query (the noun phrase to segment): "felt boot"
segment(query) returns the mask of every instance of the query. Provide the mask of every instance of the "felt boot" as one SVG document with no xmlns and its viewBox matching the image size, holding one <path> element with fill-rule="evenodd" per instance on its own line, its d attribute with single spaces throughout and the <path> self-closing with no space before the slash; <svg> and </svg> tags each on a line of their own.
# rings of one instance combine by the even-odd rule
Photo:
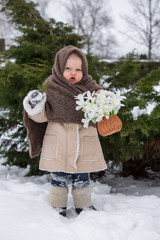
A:
<svg viewBox="0 0 160 240">
<path fill-rule="evenodd" d="M 67 213 L 67 208 L 65 207 L 60 207 L 62 208 L 58 207 L 54 209 L 59 212 L 59 214 L 63 216 L 64 217 L 66 217 Z"/>
<path fill-rule="evenodd" d="M 60 215 L 65 216 L 66 216 L 67 203 L 68 195 L 68 188 L 56 187 L 52 187 L 50 188 L 49 197 L 49 201 L 52 207 L 56 209 L 59 213 Z"/>
<path fill-rule="evenodd" d="M 77 213 L 78 214 L 79 214 L 84 210 L 90 209 L 91 210 L 97 210 L 92 206 L 91 199 L 91 193 L 90 188 L 85 188 L 81 189 L 73 189 L 72 192 L 75 208 L 75 209 Z"/>
<path fill-rule="evenodd" d="M 92 204 L 91 206 L 83 208 L 77 208 L 75 209 L 78 215 L 84 210 L 92 210 L 97 211 L 97 210 Z"/>
</svg>

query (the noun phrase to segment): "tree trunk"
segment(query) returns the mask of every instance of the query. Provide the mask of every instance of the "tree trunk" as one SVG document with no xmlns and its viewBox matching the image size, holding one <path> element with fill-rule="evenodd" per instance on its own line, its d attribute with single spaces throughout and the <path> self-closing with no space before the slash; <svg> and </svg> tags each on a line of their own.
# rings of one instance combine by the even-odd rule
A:
<svg viewBox="0 0 160 240">
<path fill-rule="evenodd" d="M 148 39 L 149 37 L 148 41 L 149 45 L 148 43 L 148 60 L 151 61 L 151 56 L 152 58 L 151 54 L 152 56 L 152 11 L 151 0 L 149 0 L 148 5 L 149 3 L 149 34 Z"/>
<path fill-rule="evenodd" d="M 5 39 L 0 39 L 0 52 L 5 50 Z"/>
</svg>

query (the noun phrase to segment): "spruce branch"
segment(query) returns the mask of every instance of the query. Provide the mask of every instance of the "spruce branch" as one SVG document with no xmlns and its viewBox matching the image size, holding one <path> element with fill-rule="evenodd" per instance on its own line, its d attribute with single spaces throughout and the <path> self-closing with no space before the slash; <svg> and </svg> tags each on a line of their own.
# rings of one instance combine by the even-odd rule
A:
<svg viewBox="0 0 160 240">
<path fill-rule="evenodd" d="M 50 79 L 48 78 L 44 81 L 46 82 L 42 82 L 44 83 L 38 85 L 37 87 L 39 91 L 43 93 L 44 92 L 45 92 L 50 82 Z"/>
<path fill-rule="evenodd" d="M 52 30 L 45 26 L 45 24 L 42 23 L 42 21 L 44 21 L 44 19 L 42 17 L 38 17 L 36 14 L 33 13 L 32 9 L 30 7 L 29 10 L 30 10 L 29 14 L 31 18 L 35 19 L 36 20 L 40 22 L 41 21 L 41 23 L 45 30 L 46 29 L 51 35 L 53 35 L 53 32 L 51 31 Z M 41 20 L 43 20 L 41 21 Z"/>
<path fill-rule="evenodd" d="M 115 65 L 115 71 L 113 71 L 112 79 L 107 89 L 105 90 L 109 90 L 109 89 L 117 79 L 117 75 L 121 74 L 121 73 L 123 70 L 124 66 L 128 63 L 129 63 L 133 62 L 135 54 L 134 51 L 136 50 L 134 50 L 130 53 L 129 53 L 127 57 L 121 57 L 117 63 Z"/>
</svg>

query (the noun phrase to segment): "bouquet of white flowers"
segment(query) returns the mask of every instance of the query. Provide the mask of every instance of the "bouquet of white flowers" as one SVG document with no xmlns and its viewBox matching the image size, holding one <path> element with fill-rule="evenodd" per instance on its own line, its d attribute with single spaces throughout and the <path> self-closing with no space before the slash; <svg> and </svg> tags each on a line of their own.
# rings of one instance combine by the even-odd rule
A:
<svg viewBox="0 0 160 240">
<path fill-rule="evenodd" d="M 76 102 L 77 105 L 76 110 L 80 110 L 81 109 L 84 113 L 84 117 L 81 121 L 83 122 L 85 128 L 87 128 L 89 124 L 90 121 L 95 122 L 93 123 L 99 122 L 104 118 L 109 119 L 109 116 L 118 113 L 118 110 L 125 105 L 121 103 L 126 97 L 120 95 L 120 91 L 113 92 L 105 90 L 101 90 L 97 93 L 93 92 L 92 94 L 88 91 L 78 95 L 79 96 L 75 96 Z"/>
</svg>

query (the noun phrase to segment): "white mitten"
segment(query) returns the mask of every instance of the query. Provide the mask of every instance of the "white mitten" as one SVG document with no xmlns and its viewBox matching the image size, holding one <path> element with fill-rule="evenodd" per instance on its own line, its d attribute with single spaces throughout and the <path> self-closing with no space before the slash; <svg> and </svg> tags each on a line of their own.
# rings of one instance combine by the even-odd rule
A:
<svg viewBox="0 0 160 240">
<path fill-rule="evenodd" d="M 32 106 L 34 106 L 39 102 L 41 101 L 43 97 L 42 93 L 37 90 L 36 90 L 31 94 L 30 98 L 30 102 Z"/>
<path fill-rule="evenodd" d="M 33 90 L 31 91 L 30 91 L 24 99 L 23 101 L 23 105 L 25 110 L 29 115 L 33 115 L 37 114 L 41 112 L 45 106 L 46 100 L 46 92 L 42 93 L 37 90 Z"/>
</svg>

